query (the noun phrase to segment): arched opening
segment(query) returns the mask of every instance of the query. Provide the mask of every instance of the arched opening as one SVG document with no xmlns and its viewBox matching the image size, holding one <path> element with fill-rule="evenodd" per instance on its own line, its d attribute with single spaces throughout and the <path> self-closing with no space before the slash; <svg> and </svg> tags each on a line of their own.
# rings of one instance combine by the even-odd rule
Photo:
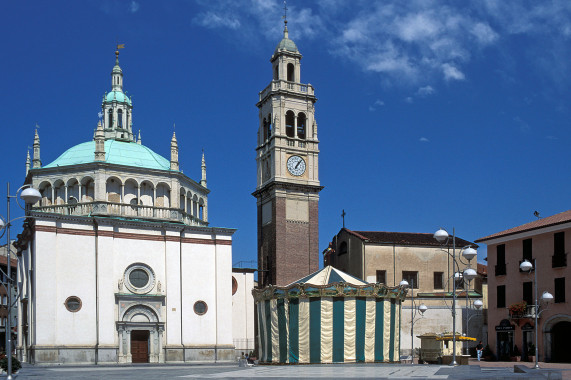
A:
<svg viewBox="0 0 571 380">
<path fill-rule="evenodd" d="M 82 187 L 83 189 L 81 198 L 81 202 L 92 202 L 94 199 L 94 180 L 90 177 L 86 177 L 82 179 Z"/>
<path fill-rule="evenodd" d="M 268 138 L 271 138 L 272 134 L 272 122 L 271 113 L 269 113 L 267 118 L 268 120 L 268 125 L 267 123 L 268 131 Z"/>
<path fill-rule="evenodd" d="M 342 255 L 347 253 L 347 242 L 343 241 L 340 245 L 339 251 L 338 255 Z"/>
<path fill-rule="evenodd" d="M 551 349 L 551 362 L 560 362 L 571 363 L 571 356 L 568 350 L 568 343 L 571 339 L 571 321 L 561 321 L 554 325 L 551 331 L 552 344 Z"/>
<path fill-rule="evenodd" d="M 170 207 L 170 189 L 167 184 L 162 183 L 158 185 L 156 191 L 156 199 L 155 206 L 158 207 L 166 207 L 166 208 Z"/>
<path fill-rule="evenodd" d="M 67 183 L 67 191 L 68 205 L 70 202 L 68 201 L 72 198 L 73 198 L 77 201 L 74 203 L 78 203 L 80 199 L 79 188 L 79 184 L 77 180 L 75 179 L 69 179 Z"/>
<path fill-rule="evenodd" d="M 268 127 L 266 119 L 264 117 L 263 122 L 263 139 L 265 142 L 268 138 Z"/>
<path fill-rule="evenodd" d="M 276 64 L 274 68 L 273 78 L 274 80 L 278 80 L 279 78 L 279 64 Z"/>
<path fill-rule="evenodd" d="M 140 191 L 140 204 L 144 205 L 145 206 L 154 206 L 154 189 L 153 185 L 149 182 L 146 181 L 141 184 Z"/>
<path fill-rule="evenodd" d="M 297 137 L 301 139 L 305 139 L 306 137 L 306 118 L 305 113 L 301 112 L 298 114 L 297 127 Z"/>
<path fill-rule="evenodd" d="M 293 82 L 295 81 L 294 74 L 294 66 L 292 63 L 288 63 L 287 66 L 287 81 Z"/>
<path fill-rule="evenodd" d="M 295 115 L 293 111 L 290 110 L 286 112 L 286 136 L 289 137 L 294 137 L 295 133 Z"/>
<path fill-rule="evenodd" d="M 65 204 L 65 186 L 63 181 L 61 180 L 56 180 L 53 185 L 54 197 L 54 204 L 56 205 L 60 205 Z"/>
<path fill-rule="evenodd" d="M 106 186 L 106 190 L 107 200 L 108 202 L 117 203 L 121 203 L 121 184 L 120 180 L 114 177 L 112 177 L 107 179 Z"/>
<path fill-rule="evenodd" d="M 119 109 L 118 112 L 118 126 L 119 128 L 123 128 L 123 113 L 122 109 Z"/>
<path fill-rule="evenodd" d="M 107 128 L 113 128 L 113 110 L 110 108 L 108 111 L 108 123 Z"/>
<path fill-rule="evenodd" d="M 53 193 L 53 189 L 50 183 L 49 182 L 45 182 L 41 184 L 40 183 L 39 189 L 41 196 L 42 196 L 40 205 L 43 206 L 48 206 L 52 205 Z"/>
</svg>

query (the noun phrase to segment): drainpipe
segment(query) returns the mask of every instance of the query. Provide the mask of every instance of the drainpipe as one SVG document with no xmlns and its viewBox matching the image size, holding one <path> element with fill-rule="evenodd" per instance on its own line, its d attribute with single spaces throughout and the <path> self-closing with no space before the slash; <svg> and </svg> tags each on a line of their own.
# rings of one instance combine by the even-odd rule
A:
<svg viewBox="0 0 571 380">
<path fill-rule="evenodd" d="M 97 221 L 93 217 L 93 222 L 95 230 L 95 273 L 95 294 L 96 300 L 95 304 L 96 310 L 96 338 L 95 351 L 94 355 L 95 365 L 98 365 L 98 360 L 99 338 L 99 307 L 98 284 L 98 226 Z"/>
</svg>

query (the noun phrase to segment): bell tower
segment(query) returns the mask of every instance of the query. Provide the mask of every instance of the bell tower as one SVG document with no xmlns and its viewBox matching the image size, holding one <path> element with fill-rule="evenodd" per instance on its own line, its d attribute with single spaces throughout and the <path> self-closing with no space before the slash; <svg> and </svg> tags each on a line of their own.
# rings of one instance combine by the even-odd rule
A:
<svg viewBox="0 0 571 380">
<path fill-rule="evenodd" d="M 300 61 L 302 57 L 295 43 L 289 38 L 286 18 L 284 28 L 284 36 L 277 46 L 271 58 L 273 78 L 269 85 L 258 94 L 259 124 L 256 150 L 257 172 L 257 187 L 253 195 L 257 198 L 258 224 L 258 266 L 260 270 L 258 279 L 260 287 L 270 284 L 283 286 L 317 270 L 319 266 L 318 227 L 318 209 L 319 193 L 321 189 L 318 173 L 318 147 L 317 126 L 314 115 L 316 99 L 312 85 L 301 83 Z"/>
</svg>

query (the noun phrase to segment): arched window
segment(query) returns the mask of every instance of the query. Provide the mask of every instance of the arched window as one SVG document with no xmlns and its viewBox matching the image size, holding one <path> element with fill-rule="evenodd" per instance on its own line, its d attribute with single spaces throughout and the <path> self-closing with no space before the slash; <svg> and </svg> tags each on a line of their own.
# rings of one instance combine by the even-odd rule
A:
<svg viewBox="0 0 571 380">
<path fill-rule="evenodd" d="M 297 137 L 301 139 L 305 139 L 306 137 L 306 117 L 304 113 L 300 112 L 298 115 L 297 124 Z"/>
<path fill-rule="evenodd" d="M 268 127 L 266 119 L 264 117 L 263 122 L 263 139 L 264 141 L 268 139 Z"/>
<path fill-rule="evenodd" d="M 274 69 L 274 73 L 273 78 L 274 80 L 278 80 L 279 78 L 279 64 L 276 64 L 275 68 Z"/>
<path fill-rule="evenodd" d="M 123 124 L 122 109 L 119 109 L 118 112 L 118 126 L 119 128 L 123 128 Z"/>
<path fill-rule="evenodd" d="M 271 114 L 272 113 L 268 114 L 268 137 L 269 139 L 272 135 L 272 119 Z"/>
<path fill-rule="evenodd" d="M 290 110 L 286 112 L 286 133 L 287 137 L 294 137 L 295 131 L 294 129 L 295 125 L 295 116 L 294 112 Z"/>
<path fill-rule="evenodd" d="M 108 114 L 108 124 L 107 128 L 113 128 L 113 110 L 111 109 L 109 109 Z"/>
<path fill-rule="evenodd" d="M 294 66 L 292 63 L 288 63 L 287 68 L 287 81 L 293 82 L 295 81 L 294 74 Z"/>
<path fill-rule="evenodd" d="M 340 246 L 338 255 L 342 255 L 347 253 L 347 241 L 346 243 L 345 241 L 341 243 Z"/>
</svg>

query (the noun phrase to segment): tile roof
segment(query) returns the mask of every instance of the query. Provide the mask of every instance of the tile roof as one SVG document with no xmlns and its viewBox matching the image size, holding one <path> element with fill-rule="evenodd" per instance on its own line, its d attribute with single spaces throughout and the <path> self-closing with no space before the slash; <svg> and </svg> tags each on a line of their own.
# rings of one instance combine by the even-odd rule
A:
<svg viewBox="0 0 571 380">
<path fill-rule="evenodd" d="M 418 233 L 396 232 L 370 231 L 354 231 L 344 228 L 347 232 L 365 241 L 373 243 L 406 245 L 429 246 L 438 247 L 442 245 L 434 238 L 432 233 Z M 470 245 L 476 248 L 479 246 L 456 236 L 456 243 L 457 247 L 462 247 Z M 451 238 L 449 244 L 452 244 Z"/>
<path fill-rule="evenodd" d="M 564 223 L 571 222 L 571 209 L 558 214 L 536 220 L 532 222 L 528 223 L 487 236 L 477 239 L 476 242 L 483 242 L 487 240 L 510 235 L 527 231 L 529 231 L 546 227 Z"/>
</svg>

